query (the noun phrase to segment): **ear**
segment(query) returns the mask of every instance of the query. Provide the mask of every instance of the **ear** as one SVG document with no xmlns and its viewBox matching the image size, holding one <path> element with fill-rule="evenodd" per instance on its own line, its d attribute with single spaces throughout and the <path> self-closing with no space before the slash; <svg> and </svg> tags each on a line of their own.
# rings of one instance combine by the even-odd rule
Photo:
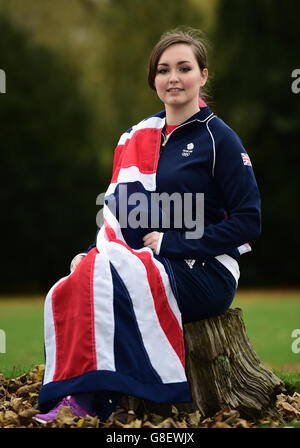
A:
<svg viewBox="0 0 300 448">
<path fill-rule="evenodd" d="M 207 68 L 203 68 L 205 69 L 201 70 L 201 87 L 202 87 L 206 84 L 208 77 L 208 72 Z"/>
</svg>

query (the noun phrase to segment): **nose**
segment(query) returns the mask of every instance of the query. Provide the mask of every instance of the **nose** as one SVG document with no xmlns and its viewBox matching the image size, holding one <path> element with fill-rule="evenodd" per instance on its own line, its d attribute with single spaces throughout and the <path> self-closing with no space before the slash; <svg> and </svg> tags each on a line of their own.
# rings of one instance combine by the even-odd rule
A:
<svg viewBox="0 0 300 448">
<path fill-rule="evenodd" d="M 174 70 L 170 71 L 170 73 L 169 82 L 174 83 L 178 82 L 179 81 L 178 74 L 176 70 Z"/>
</svg>

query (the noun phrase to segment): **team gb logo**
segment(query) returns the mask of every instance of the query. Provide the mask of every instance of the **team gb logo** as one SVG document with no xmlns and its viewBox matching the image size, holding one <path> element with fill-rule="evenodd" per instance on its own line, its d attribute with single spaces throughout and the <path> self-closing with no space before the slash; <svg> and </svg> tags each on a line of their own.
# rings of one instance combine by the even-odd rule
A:
<svg viewBox="0 0 300 448">
<path fill-rule="evenodd" d="M 192 143 L 188 143 L 186 148 L 182 150 L 182 156 L 187 157 L 192 153 L 194 148 L 194 144 Z"/>
</svg>

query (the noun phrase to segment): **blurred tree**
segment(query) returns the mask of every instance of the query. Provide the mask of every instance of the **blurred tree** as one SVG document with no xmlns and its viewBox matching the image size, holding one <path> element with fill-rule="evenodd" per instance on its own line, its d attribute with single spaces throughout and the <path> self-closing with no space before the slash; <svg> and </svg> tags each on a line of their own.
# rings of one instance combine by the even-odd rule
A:
<svg viewBox="0 0 300 448">
<path fill-rule="evenodd" d="M 152 46 L 163 32 L 179 25 L 193 26 L 197 28 L 205 28 L 211 23 L 214 9 L 218 0 L 211 0 L 209 4 L 205 1 L 193 0 L 186 0 L 178 4 L 171 0 L 165 0 L 163 4 L 157 0 L 47 0 L 38 3 L 34 0 L 0 0 L 0 9 L 6 12 L 17 22 L 31 32 L 33 41 L 55 49 L 78 73 L 80 85 L 86 95 L 91 98 L 95 111 L 100 118 L 95 137 L 101 144 L 102 150 L 98 155 L 100 165 L 109 176 L 111 172 L 114 145 L 118 135 L 146 114 L 152 113 L 162 107 L 155 95 L 147 86 L 147 69 L 148 59 Z M 124 119 L 119 121 L 121 114 Z"/>
<path fill-rule="evenodd" d="M 283 3 L 269 0 L 221 0 L 219 6 L 215 25 L 214 40 L 214 58 L 213 62 L 214 80 L 213 86 L 216 111 L 224 120 L 238 132 L 253 162 L 256 176 L 262 196 L 263 232 L 259 240 L 254 243 L 255 255 L 242 257 L 244 269 L 241 285 L 249 284 L 293 286 L 299 284 L 298 262 L 297 257 L 300 250 L 298 224 L 300 216 L 298 204 L 299 180 L 298 174 L 300 129 L 300 96 L 293 93 L 291 89 L 293 69 L 299 68 L 300 29 L 300 14 L 298 1 L 292 0 Z"/>
<path fill-rule="evenodd" d="M 96 229 L 96 209 L 95 202 L 97 194 L 104 190 L 106 183 L 100 172 L 96 153 L 100 150 L 93 141 L 95 121 L 94 112 L 79 89 L 76 74 L 65 62 L 51 51 L 42 46 L 34 45 L 26 33 L 18 28 L 6 16 L 0 15 L 0 39 L 1 68 L 6 71 L 7 93 L 0 95 L 0 128 L 1 150 L 0 156 L 1 176 L 0 198 L 1 204 L 2 250 L 1 291 L 47 288 L 60 277 L 68 273 L 70 260 L 75 254 L 84 249 L 92 242 Z"/>
<path fill-rule="evenodd" d="M 8 16 L 15 23 L 30 34 L 32 43 L 45 46 L 55 51 L 76 72 L 79 85 L 84 94 L 92 97 L 93 105 L 99 110 L 103 101 L 99 84 L 99 77 L 101 80 L 101 66 L 98 62 L 102 49 L 102 38 L 95 9 L 98 4 L 92 0 L 49 0 L 38 2 L 34 0 L 0 0 L 0 10 Z"/>
</svg>

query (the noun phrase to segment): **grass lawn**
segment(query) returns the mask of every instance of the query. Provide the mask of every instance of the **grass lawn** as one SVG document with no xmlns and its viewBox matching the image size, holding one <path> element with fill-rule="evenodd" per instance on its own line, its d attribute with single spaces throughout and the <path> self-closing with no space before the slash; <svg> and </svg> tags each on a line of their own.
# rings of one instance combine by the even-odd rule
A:
<svg viewBox="0 0 300 448">
<path fill-rule="evenodd" d="M 0 353 L 0 373 L 2 373 L 7 377 L 15 377 L 22 373 L 27 372 L 36 365 L 44 363 L 43 326 L 43 300 L 41 297 L 29 298 L 0 297 L 0 327 L 5 333 L 5 337 L 6 353 Z"/>
<path fill-rule="evenodd" d="M 253 292 L 239 291 L 233 303 L 232 308 L 240 307 L 243 311 L 243 316 L 249 338 L 256 352 L 262 361 L 270 368 L 274 369 L 280 376 L 293 382 L 295 380 L 300 389 L 300 354 L 293 353 L 292 344 L 294 340 L 291 336 L 293 330 L 300 327 L 300 292 L 276 291 L 257 291 Z M 6 353 L 0 353 L 0 372 L 7 377 L 15 377 L 24 372 L 28 372 L 35 365 L 44 363 L 43 328 L 43 309 L 44 297 L 23 298 L 19 297 L 0 297 L 0 328 L 5 332 L 6 340 Z M 295 375 L 288 372 L 297 371 Z M 300 340 L 298 345 L 300 349 Z"/>
<path fill-rule="evenodd" d="M 292 337 L 292 333 L 294 329 L 299 329 L 298 338 L 300 335 L 300 291 L 281 291 L 246 291 L 238 292 L 232 305 L 232 308 L 240 307 L 243 311 L 243 318 L 248 336 L 255 351 L 264 364 L 275 372 L 275 373 L 284 382 L 288 392 L 292 394 L 295 391 L 300 392 L 300 340 Z M 298 349 L 299 353 L 294 353 L 292 349 L 293 341 Z"/>
<path fill-rule="evenodd" d="M 287 292 L 283 291 L 265 292 L 242 292 L 237 294 L 231 308 L 240 307 L 243 311 L 243 315 L 247 333 L 256 352 L 262 361 L 268 366 L 282 370 L 289 370 L 294 368 L 300 371 L 300 353 L 293 353 L 292 346 L 296 339 L 291 336 L 294 329 L 299 329 L 300 334 L 300 292 Z M 300 339 L 297 345 L 300 351 Z"/>
</svg>

